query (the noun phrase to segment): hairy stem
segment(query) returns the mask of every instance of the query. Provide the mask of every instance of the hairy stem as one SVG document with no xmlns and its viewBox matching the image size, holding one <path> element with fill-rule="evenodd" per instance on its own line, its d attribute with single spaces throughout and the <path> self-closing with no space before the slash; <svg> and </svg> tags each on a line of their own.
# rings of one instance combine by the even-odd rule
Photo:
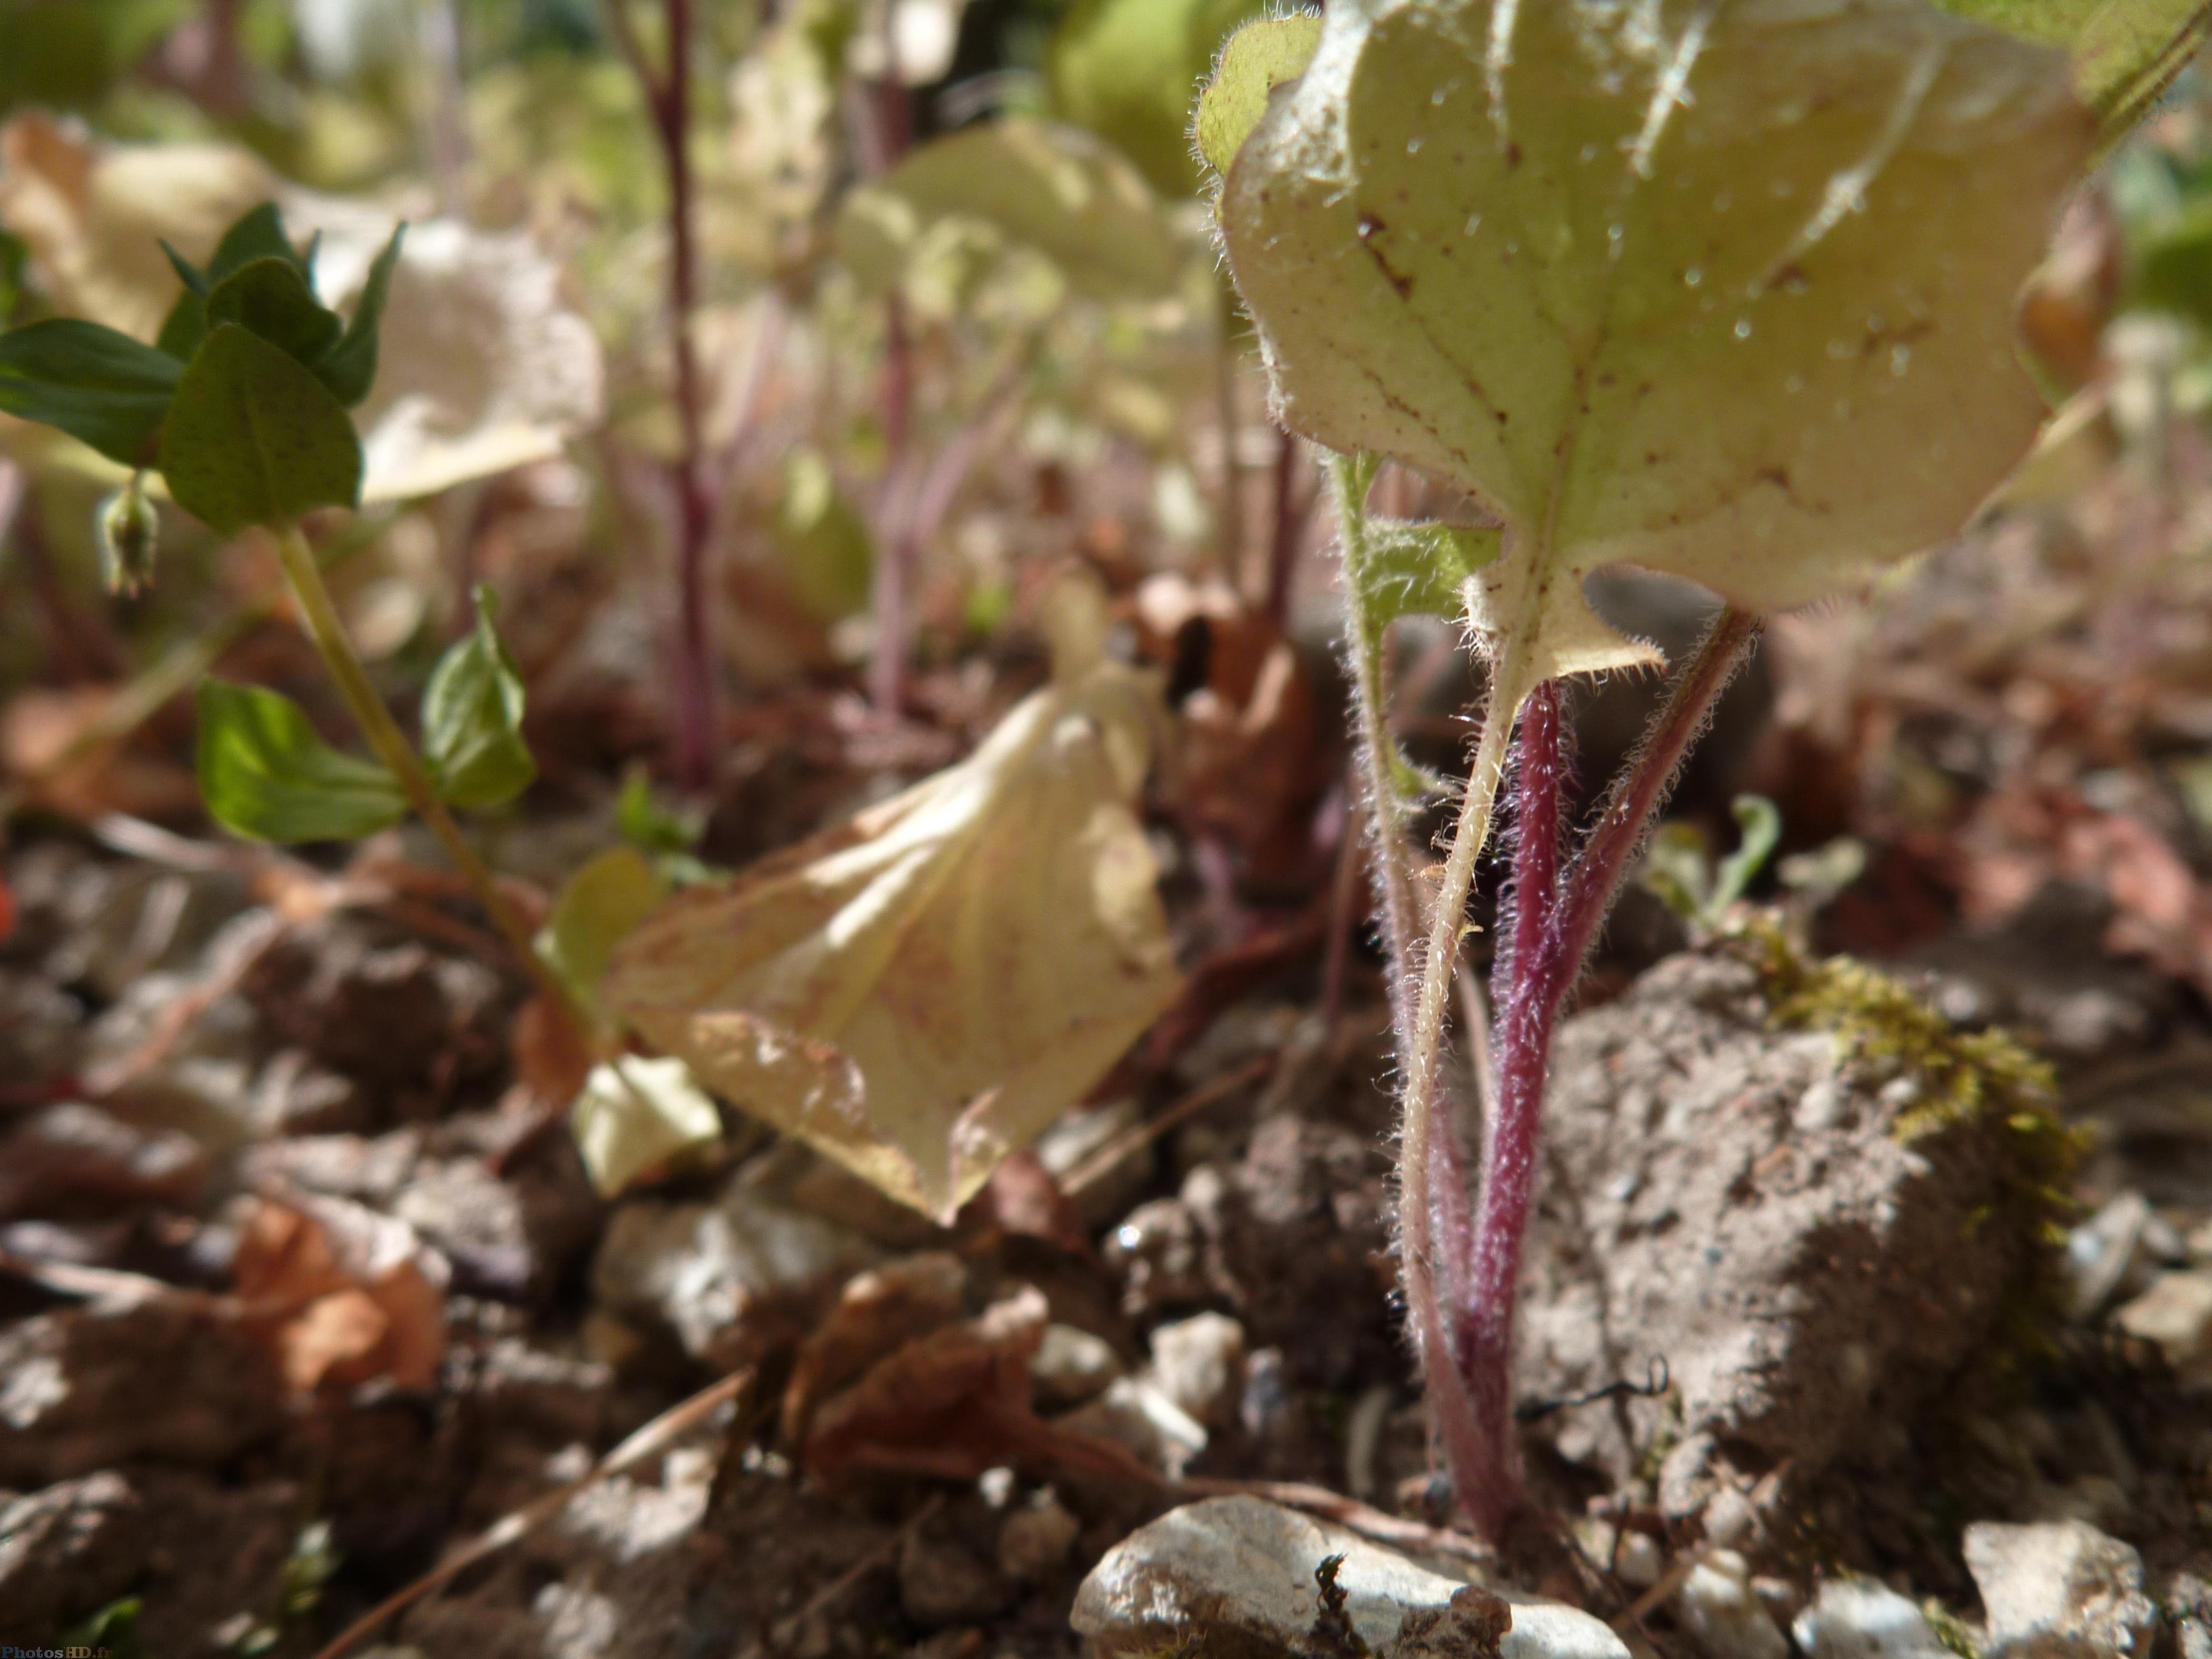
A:
<svg viewBox="0 0 2212 1659">
<path fill-rule="evenodd" d="M 1505 945 L 1495 965 L 1492 1001 L 1498 1012 L 1492 1045 L 1495 1068 L 1482 1150 L 1479 1205 L 1456 1328 L 1459 1368 L 1471 1397 L 1476 1429 L 1494 1464 L 1489 1484 L 1461 1496 L 1487 1534 L 1498 1537 L 1524 1502 L 1511 1408 L 1510 1359 L 1517 1278 L 1531 1196 L 1551 1027 L 1558 1000 L 1551 985 L 1554 965 L 1547 954 L 1558 893 L 1564 750 L 1558 681 L 1539 686 L 1524 706 L 1516 751 L 1516 859 L 1504 914 L 1511 919 Z"/>
<path fill-rule="evenodd" d="M 1474 1439 L 1486 1478 L 1473 1486 L 1455 1466 L 1462 1498 L 1486 1534 L 1498 1537 L 1523 1502 L 1512 1408 L 1510 1366 L 1521 1261 L 1534 1180 L 1542 1101 L 1555 1021 L 1650 822 L 1758 629 L 1755 617 L 1724 610 L 1677 678 L 1632 762 L 1617 780 L 1594 827 L 1564 876 L 1559 868 L 1564 748 L 1556 682 L 1537 689 L 1526 703 L 1517 749 L 1516 859 L 1509 902 L 1511 931 L 1493 981 L 1495 1076 L 1484 1143 L 1479 1205 L 1455 1328 L 1457 1367 L 1469 1400 Z"/>
<path fill-rule="evenodd" d="M 1634 854 L 1640 847 L 1690 748 L 1705 730 L 1721 694 L 1745 661 L 1760 626 L 1756 615 L 1724 607 L 1674 681 L 1666 702 L 1652 719 L 1635 757 L 1616 780 L 1566 874 L 1554 913 L 1557 939 L 1548 951 L 1559 959 L 1561 980 L 1554 994 L 1561 996 L 1571 987 L 1615 898 Z"/>
<path fill-rule="evenodd" d="M 577 1030 L 587 1030 L 567 988 L 538 954 L 527 927 L 498 886 L 495 875 L 465 837 L 404 735 L 371 683 L 325 586 L 313 551 L 295 524 L 276 532 L 276 544 L 285 574 L 301 608 L 304 629 L 322 658 L 364 739 L 397 781 L 410 805 L 438 839 L 477 901 L 538 988 L 578 1021 Z"/>
</svg>

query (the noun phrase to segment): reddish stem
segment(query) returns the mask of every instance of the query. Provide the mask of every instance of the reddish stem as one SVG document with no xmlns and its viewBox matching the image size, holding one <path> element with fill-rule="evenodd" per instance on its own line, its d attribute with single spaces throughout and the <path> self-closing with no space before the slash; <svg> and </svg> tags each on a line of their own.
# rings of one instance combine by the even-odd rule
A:
<svg viewBox="0 0 2212 1659">
<path fill-rule="evenodd" d="M 692 176 L 688 149 L 692 8 L 690 0 L 665 0 L 668 59 L 665 75 L 657 78 L 639 61 L 663 155 L 668 187 L 671 245 L 669 310 L 675 385 L 682 451 L 675 472 L 678 515 L 678 643 L 673 667 L 674 763 L 678 780 L 686 788 L 705 788 L 713 778 L 716 733 L 715 695 L 707 567 L 714 513 L 704 449 L 702 385 L 690 324 L 699 296 Z"/>
<path fill-rule="evenodd" d="M 1579 974 L 1633 858 L 1675 780 L 1688 750 L 1706 727 L 1721 694 L 1747 659 L 1759 627 L 1758 616 L 1729 608 L 1721 611 L 1672 686 L 1667 702 L 1651 720 L 1637 755 L 1616 780 L 1565 876 L 1555 916 L 1556 939 L 1548 951 L 1559 961 L 1562 977 L 1554 995 L 1564 996 Z"/>
<path fill-rule="evenodd" d="M 1508 947 L 1497 963 L 1493 988 L 1498 1029 L 1492 1042 L 1496 1070 L 1482 1149 L 1480 1195 L 1469 1255 L 1457 1286 L 1461 1305 L 1454 1332 L 1456 1360 L 1488 1465 L 1472 1490 L 1462 1483 L 1461 1498 L 1487 1536 L 1500 1537 L 1525 1502 L 1511 1410 L 1510 1361 L 1516 1286 L 1532 1189 L 1558 969 L 1546 946 L 1556 937 L 1549 926 L 1558 894 L 1563 757 L 1559 685 L 1553 680 L 1536 689 L 1524 707 L 1515 750 L 1516 847 L 1512 882 L 1506 902 Z"/>
<path fill-rule="evenodd" d="M 1494 1080 L 1483 1149 L 1480 1192 L 1471 1243 L 1464 1254 L 1449 1249 L 1449 1230 L 1441 1224 L 1443 1293 L 1458 1309 L 1451 1327 L 1458 1376 L 1443 1390 L 1472 1421 L 1471 1432 L 1445 1438 L 1462 1501 L 1486 1536 L 1500 1538 L 1524 1504 L 1511 1398 L 1512 1341 L 1522 1257 L 1534 1188 L 1541 1108 L 1554 1024 L 1634 854 L 1686 755 L 1757 631 L 1757 618 L 1730 610 L 1717 619 L 1651 722 L 1642 747 L 1610 791 L 1594 827 L 1563 876 L 1559 866 L 1564 750 L 1558 683 L 1547 684 L 1528 698 L 1516 743 L 1516 840 L 1513 879 L 1505 906 L 1507 945 L 1494 969 Z M 1437 1158 L 1433 1204 L 1446 1217 L 1457 1194 L 1449 1158 Z"/>
</svg>

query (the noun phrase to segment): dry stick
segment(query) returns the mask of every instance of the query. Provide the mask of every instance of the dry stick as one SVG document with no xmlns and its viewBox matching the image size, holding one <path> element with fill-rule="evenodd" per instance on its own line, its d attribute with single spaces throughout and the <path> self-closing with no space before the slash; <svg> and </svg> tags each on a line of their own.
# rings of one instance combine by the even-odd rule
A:
<svg viewBox="0 0 2212 1659">
<path fill-rule="evenodd" d="M 323 659 L 364 738 L 394 776 L 411 805 L 445 849 L 477 901 L 541 992 L 576 1020 L 579 1030 L 589 1030 L 569 991 L 538 952 L 531 932 L 498 886 L 495 877 L 465 837 L 367 675 L 322 579 L 314 554 L 295 524 L 278 530 L 275 538 L 282 564 L 301 611 L 303 625 Z"/>
<path fill-rule="evenodd" d="M 1285 627 L 1288 616 L 1291 589 L 1304 524 L 1304 514 L 1297 509 L 1298 440 L 1286 429 L 1281 429 L 1273 477 L 1272 520 L 1264 611 L 1279 633 Z"/>
<path fill-rule="evenodd" d="M 579 1492 L 647 1459 L 705 1419 L 714 1409 L 738 1395 L 752 1380 L 749 1369 L 728 1376 L 672 1407 L 630 1435 L 582 1476 L 560 1486 L 507 1516 L 427 1573 L 403 1588 L 351 1623 L 315 1656 L 315 1659 L 340 1659 L 348 1650 L 416 1601 L 440 1588 L 470 1566 L 522 1538 L 557 1513 Z"/>
<path fill-rule="evenodd" d="M 1192 1115 L 1271 1073 L 1279 1060 L 1275 1054 L 1263 1054 L 1190 1090 L 1158 1115 L 1138 1125 L 1082 1161 L 1060 1183 L 1063 1192 L 1072 1196 L 1096 1183 L 1127 1158 Z"/>
</svg>

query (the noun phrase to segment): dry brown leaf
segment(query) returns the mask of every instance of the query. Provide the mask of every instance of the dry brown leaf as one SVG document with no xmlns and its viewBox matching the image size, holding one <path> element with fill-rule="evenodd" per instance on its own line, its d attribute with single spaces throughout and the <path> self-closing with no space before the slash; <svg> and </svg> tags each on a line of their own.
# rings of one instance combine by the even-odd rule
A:
<svg viewBox="0 0 2212 1659">
<path fill-rule="evenodd" d="M 828 1316 L 800 1345 L 781 1407 L 781 1429 L 787 1443 L 803 1444 L 816 1408 L 825 1399 L 854 1382 L 887 1355 L 960 1316 L 968 1274 L 960 1259 L 948 1252 L 924 1250 L 849 1280 Z"/>
<path fill-rule="evenodd" d="M 342 1200 L 302 1195 L 289 1202 L 258 1200 L 242 1229 L 234 1267 L 234 1289 L 256 1328 L 273 1345 L 289 1386 L 302 1395 L 385 1378 L 404 1387 L 426 1388 L 434 1382 L 446 1346 L 445 1267 L 404 1223 Z"/>
<path fill-rule="evenodd" d="M 940 1328 L 908 1343 L 874 1365 L 859 1382 L 817 1410 L 805 1444 L 805 1467 L 825 1481 L 859 1468 L 970 1480 L 1035 1440 L 1030 1367 L 1049 1317 L 1044 1296 L 1025 1285 L 973 1319 Z"/>
<path fill-rule="evenodd" d="M 1149 685 L 1128 670 L 1102 663 L 1018 704 L 968 760 L 716 887 L 680 893 L 624 942 L 604 987 L 608 1004 L 730 1102 L 808 1141 L 902 1201 L 946 1220 L 1001 1161 L 1084 1094 L 1175 995 L 1180 984 L 1149 847 L 1131 805 L 1146 767 Z"/>
<path fill-rule="evenodd" d="M 602 410 L 603 366 L 597 339 L 586 319 L 562 301 L 559 270 L 525 234 L 480 233 L 451 219 L 425 219 L 410 226 L 387 300 L 376 387 L 356 417 L 364 441 L 366 501 L 407 499 L 560 454 L 565 440 L 597 422 Z M 29 247 L 40 283 L 62 313 L 101 322 L 145 341 L 153 338 L 180 286 L 157 244 L 165 238 L 187 258 L 204 261 L 234 219 L 263 200 L 277 200 L 294 238 L 322 233 L 316 270 L 321 299 L 348 310 L 400 212 L 288 186 L 245 149 L 223 145 L 100 146 L 33 112 L 0 126 L 0 222 Z M 0 422 L 8 441 L 58 454 L 58 441 L 12 422 Z M 74 446 L 71 457 L 88 466 L 106 465 Z"/>
</svg>

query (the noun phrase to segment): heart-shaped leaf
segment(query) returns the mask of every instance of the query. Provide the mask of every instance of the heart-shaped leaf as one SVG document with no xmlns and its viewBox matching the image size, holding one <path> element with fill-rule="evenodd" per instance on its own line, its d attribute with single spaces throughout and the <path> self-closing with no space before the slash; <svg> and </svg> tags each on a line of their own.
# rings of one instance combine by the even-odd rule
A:
<svg viewBox="0 0 2212 1659">
<path fill-rule="evenodd" d="M 179 387 L 181 368 L 173 359 L 112 329 L 76 319 L 54 319 L 31 324 L 0 335 L 0 411 L 58 428 L 118 463 L 136 466 L 144 462 Z"/>
<path fill-rule="evenodd" d="M 1492 653 L 1494 743 L 1468 801 L 1480 827 L 1510 713 L 1541 678 L 1655 659 L 1597 618 L 1580 591 L 1588 570 L 1620 561 L 1689 577 L 1752 609 L 1785 608 L 1844 588 L 1954 531 L 2027 448 L 2045 411 L 2012 344 L 2013 302 L 2096 135 L 2061 55 L 1906 0 L 1604 8 L 1481 0 L 1435 5 L 1357 0 L 1330 9 L 1313 63 L 1261 119 L 1234 158 L 1218 205 L 1233 272 L 1262 334 L 1285 421 L 1332 448 L 1380 451 L 1476 496 L 1506 527 L 1505 554 L 1469 585 L 1470 610 Z"/>
<path fill-rule="evenodd" d="M 444 653 L 426 687 L 422 715 L 424 757 L 441 797 L 453 805 L 474 809 L 501 805 L 520 793 L 536 776 L 535 764 L 521 733 L 526 695 L 520 671 L 495 628 L 495 595 L 481 586 L 475 592 L 477 615 L 474 628 Z"/>
<path fill-rule="evenodd" d="M 1320 40 L 1322 18 L 1318 13 L 1297 12 L 1281 16 L 1256 18 L 1238 29 L 1224 46 L 1216 70 L 1200 96 L 1193 124 L 1193 137 L 1202 160 L 1218 173 L 1226 173 L 1245 138 L 1266 112 L 1274 89 L 1298 78 L 1310 61 Z"/>
<path fill-rule="evenodd" d="M 356 505 L 362 473 L 361 447 L 344 410 L 315 376 L 281 349 L 233 322 L 214 327 L 183 374 L 163 434 L 160 467 L 177 502 L 219 532 L 228 534 L 252 525 L 280 526 L 317 507 Z"/>
<path fill-rule="evenodd" d="M 323 742 L 297 705 L 275 691 L 210 678 L 198 686 L 198 772 L 207 811 L 224 827 L 248 838 L 283 842 L 357 839 L 390 826 L 404 815 L 408 803 L 396 779 L 382 766 L 337 750 Z"/>
<path fill-rule="evenodd" d="M 2107 139 L 2117 137 L 2142 115 L 2204 42 L 2212 10 L 2203 0 L 1939 0 L 1946 9 L 2068 51 L 2073 59 L 2076 91 L 2097 113 Z"/>
</svg>

